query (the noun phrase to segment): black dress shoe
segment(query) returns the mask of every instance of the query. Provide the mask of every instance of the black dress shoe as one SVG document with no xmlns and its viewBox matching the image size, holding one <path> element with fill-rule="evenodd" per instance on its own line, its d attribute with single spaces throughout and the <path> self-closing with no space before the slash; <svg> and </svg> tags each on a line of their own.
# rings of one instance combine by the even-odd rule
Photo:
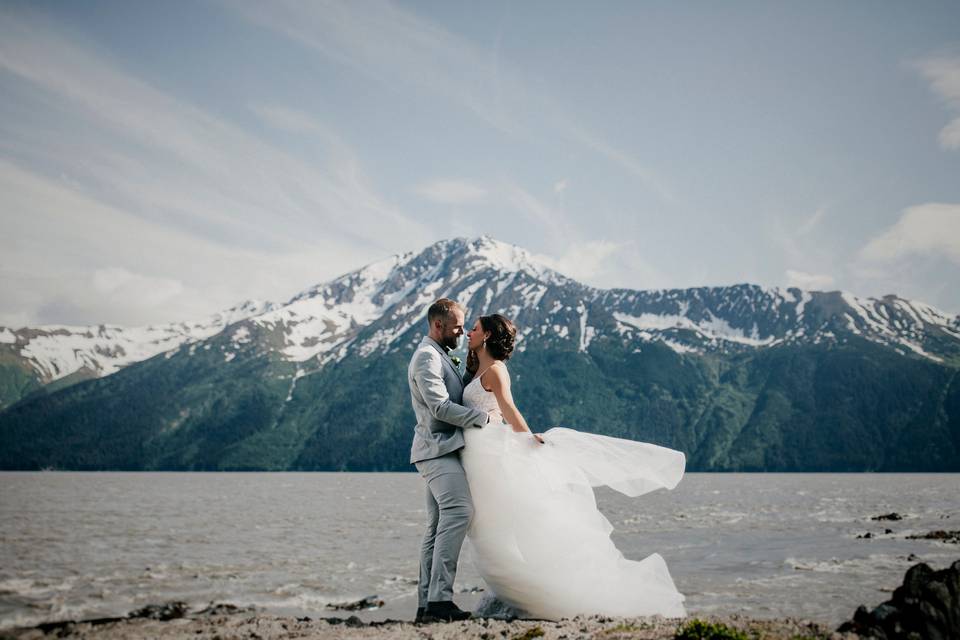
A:
<svg viewBox="0 0 960 640">
<path fill-rule="evenodd" d="M 428 602 L 427 608 L 422 617 L 422 622 L 430 622 L 443 621 L 447 622 L 465 620 L 472 617 L 471 613 L 460 609 L 451 601 L 440 601 L 438 602 Z"/>
<path fill-rule="evenodd" d="M 420 623 L 424 621 L 423 619 L 426 609 L 425 607 L 418 607 L 415 618 L 415 623 Z"/>
</svg>

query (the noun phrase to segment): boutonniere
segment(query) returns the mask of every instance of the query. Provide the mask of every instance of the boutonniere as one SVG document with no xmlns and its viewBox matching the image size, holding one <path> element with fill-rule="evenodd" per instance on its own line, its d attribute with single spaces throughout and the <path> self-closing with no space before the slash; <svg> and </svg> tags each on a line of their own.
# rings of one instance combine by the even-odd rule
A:
<svg viewBox="0 0 960 640">
<path fill-rule="evenodd" d="M 453 356 L 450 358 L 455 367 L 459 369 L 461 365 L 462 359 L 456 356 Z"/>
</svg>

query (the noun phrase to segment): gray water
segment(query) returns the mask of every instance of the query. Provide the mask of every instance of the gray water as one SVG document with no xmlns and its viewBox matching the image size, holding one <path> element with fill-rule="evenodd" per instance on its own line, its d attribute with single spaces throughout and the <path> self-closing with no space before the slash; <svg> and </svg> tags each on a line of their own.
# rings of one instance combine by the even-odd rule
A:
<svg viewBox="0 0 960 640">
<path fill-rule="evenodd" d="M 305 473 L 142 473 L 4 472 L 0 474 L 0 628 L 54 620 L 123 615 L 146 604 L 182 599 L 197 608 L 212 601 L 256 606 L 273 613 L 313 617 L 335 615 L 325 605 L 377 594 L 387 605 L 361 615 L 367 618 L 411 618 L 416 607 L 417 558 L 425 514 L 422 481 L 416 474 Z M 960 529 L 960 474 L 701 474 L 687 474 L 677 489 L 631 499 L 604 488 L 598 492 L 598 505 L 615 527 L 614 540 L 627 558 L 639 559 L 656 550 L 665 558 L 691 614 L 741 612 L 757 617 L 797 616 L 835 623 L 850 617 L 857 604 L 875 605 L 888 598 L 907 568 L 919 560 L 941 569 L 960 557 L 960 545 L 904 537 L 937 529 Z M 458 578 L 460 606 L 474 605 L 482 594 L 467 592 L 484 586 L 472 566 L 467 545 Z M 881 523 L 870 518 L 893 511 L 906 515 L 903 521 Z M 856 539 L 868 531 L 876 538 Z"/>
</svg>

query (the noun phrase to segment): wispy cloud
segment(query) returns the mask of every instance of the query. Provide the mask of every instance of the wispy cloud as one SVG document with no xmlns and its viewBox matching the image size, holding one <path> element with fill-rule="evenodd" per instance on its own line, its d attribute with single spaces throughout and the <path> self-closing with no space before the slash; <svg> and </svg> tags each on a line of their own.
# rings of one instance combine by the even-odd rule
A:
<svg viewBox="0 0 960 640">
<path fill-rule="evenodd" d="M 535 257 L 548 266 L 561 273 L 581 282 L 589 282 L 596 286 L 608 288 L 621 287 L 640 289 L 650 289 L 663 288 L 674 285 L 674 280 L 645 260 L 633 242 L 601 239 L 568 244 L 563 251 L 554 254 L 538 253 Z"/>
<path fill-rule="evenodd" d="M 109 321 L 136 322 L 162 317 L 186 317 L 220 298 L 228 305 L 246 297 L 286 295 L 404 246 L 419 246 L 430 231 L 379 196 L 353 150 L 318 120 L 281 104 L 255 107 L 254 112 L 272 127 L 312 132 L 324 151 L 321 162 L 304 160 L 220 116 L 165 93 L 129 73 L 100 48 L 35 12 L 0 8 L 0 70 L 6 77 L 0 111 L 0 130 L 5 160 L 0 168 L 4 197 L 4 287 L 14 288 L 8 277 L 19 277 L 20 303 L 5 295 L 5 304 L 34 310 L 30 318 L 74 295 L 63 283 L 63 274 L 84 279 L 83 291 L 100 301 L 134 290 L 124 286 L 105 292 L 103 274 L 127 273 L 166 288 L 168 308 L 157 310 L 154 298 L 126 298 L 128 305 L 105 303 L 96 314 L 99 321 L 108 308 L 117 313 Z M 200 294 L 187 283 L 201 279 L 221 293 Z M 23 265 L 29 265 L 38 292 L 26 293 Z M 91 302 L 73 316 L 94 319 Z M 184 283 L 179 292 L 172 283 Z"/>
<path fill-rule="evenodd" d="M 568 122 L 565 131 L 567 135 L 621 167 L 626 172 L 636 178 L 663 202 L 670 205 L 679 205 L 679 199 L 663 177 L 629 153 L 607 142 L 601 137 L 583 127 Z"/>
<path fill-rule="evenodd" d="M 830 290 L 834 285 L 835 280 L 833 276 L 825 274 L 813 274 L 791 269 L 785 271 L 787 286 L 793 287 L 797 287 L 804 290 Z"/>
<path fill-rule="evenodd" d="M 960 56 L 943 56 L 927 58 L 918 62 L 917 67 L 923 76 L 931 83 L 931 87 L 944 101 L 950 110 L 954 111 L 957 115 L 940 132 L 938 138 L 940 145 L 944 148 L 953 150 L 960 149 Z"/>
<path fill-rule="evenodd" d="M 509 182 L 501 187 L 502 192 L 508 203 L 518 211 L 531 217 L 534 222 L 547 233 L 558 226 L 563 224 L 565 217 L 559 210 L 518 185 Z"/>
<path fill-rule="evenodd" d="M 947 259 L 956 264 L 960 264 L 960 204 L 927 203 L 911 207 L 905 210 L 897 222 L 869 241 L 859 252 L 859 258 L 870 262 L 887 263 L 913 256 L 934 257 L 939 256 Z"/>
<path fill-rule="evenodd" d="M 93 287 L 101 294 L 117 298 L 124 302 L 134 299 L 139 301 L 138 306 L 154 307 L 171 300 L 184 291 L 184 285 L 180 280 L 163 277 L 153 277 L 138 273 L 134 273 L 125 268 L 119 267 L 110 267 L 102 269 L 98 269 L 93 272 L 92 279 Z"/>
<path fill-rule="evenodd" d="M 23 141 L 10 151 L 14 158 L 31 155 L 49 168 L 56 167 L 86 184 L 108 184 L 123 195 L 132 209 L 169 209 L 176 216 L 251 227 L 258 233 L 269 231 L 281 217 L 287 225 L 303 225 L 308 232 L 322 217 L 324 233 L 340 231 L 346 237 L 354 236 L 356 218 L 371 220 L 371 233 L 388 226 L 416 227 L 415 223 L 382 200 L 360 174 L 356 164 L 336 157 L 326 168 L 308 164 L 223 119 L 174 98 L 123 72 L 114 62 L 48 24 L 8 14 L 0 27 L 0 67 L 56 97 L 71 119 L 99 131 L 105 138 L 64 131 L 56 132 L 77 138 L 85 153 L 61 154 L 62 147 L 41 131 L 11 132 L 12 125 L 3 125 L 9 140 Z M 260 112 L 304 127 L 305 120 L 295 121 L 296 112 L 273 109 Z M 370 239 L 385 243 L 395 231 Z"/>
<path fill-rule="evenodd" d="M 426 199 L 440 204 L 461 205 L 480 203 L 487 197 L 487 189 L 477 184 L 461 180 L 435 180 L 414 187 L 414 192 Z"/>
<path fill-rule="evenodd" d="M 280 0 L 267 4 L 252 0 L 241 2 L 225 2 L 222 6 L 236 11 L 251 22 L 282 34 L 383 84 L 407 83 L 451 101 L 470 111 L 485 122 L 502 131 L 518 133 L 519 127 L 500 106 L 497 96 L 502 95 L 500 83 L 512 81 L 501 77 L 497 60 L 491 53 L 429 21 L 386 1 L 377 0 L 360 4 L 349 2 L 304 3 L 291 0 Z M 524 92 L 521 86 L 512 86 L 509 93 Z"/>
<path fill-rule="evenodd" d="M 562 207 L 553 203 L 550 198 L 539 197 L 515 183 L 500 184 L 497 192 L 507 205 L 528 219 L 532 227 L 538 229 L 543 245 L 549 248 L 536 254 L 544 263 L 569 277 L 601 287 L 659 288 L 671 285 L 675 280 L 652 265 L 633 241 L 620 239 L 613 241 L 603 238 L 591 238 L 582 232 L 570 222 Z M 554 199 L 562 201 L 563 191 L 554 189 L 550 195 Z"/>
<path fill-rule="evenodd" d="M 492 49 L 483 48 L 427 19 L 384 0 L 359 4 L 350 2 L 303 3 L 292 0 L 281 0 L 267 4 L 253 0 L 223 3 L 251 22 L 282 34 L 381 83 L 392 85 L 399 83 L 424 89 L 471 112 L 495 129 L 516 137 L 530 137 L 534 127 L 547 123 L 555 129 L 550 134 L 576 143 L 606 158 L 639 181 L 666 204 L 675 205 L 678 199 L 666 180 L 627 151 L 614 146 L 567 115 L 561 105 L 544 92 L 534 90 L 520 73 L 503 63 L 498 40 Z"/>
<path fill-rule="evenodd" d="M 357 266 L 355 251 L 332 242 L 319 245 L 305 243 L 278 253 L 224 244 L 158 221 L 142 218 L 94 198 L 65 181 L 40 175 L 0 160 L 0 193 L 4 194 L 4 224 L 0 239 L 0 296 L 7 310 L 0 314 L 0 325 L 13 326 L 61 323 L 66 315 L 79 324 L 111 323 L 131 325 L 196 318 L 251 297 L 276 299 L 341 272 L 339 265 Z M 376 252 L 370 258 L 382 257 Z"/>
<path fill-rule="evenodd" d="M 804 235 L 809 234 L 823 219 L 826 214 L 827 210 L 826 206 L 821 206 L 812 214 L 803 220 L 797 230 L 799 234 Z"/>
<path fill-rule="evenodd" d="M 543 254 L 537 254 L 537 259 L 559 272 L 580 281 L 591 280 L 609 269 L 610 258 L 616 254 L 623 248 L 624 244 L 602 240 L 570 245 L 567 250 L 558 256 Z"/>
<path fill-rule="evenodd" d="M 303 111 L 282 105 L 268 104 L 252 104 L 249 108 L 255 114 L 267 125 L 281 131 L 293 133 L 301 133 L 329 137 L 333 136 L 332 130 L 321 123 L 319 119 Z"/>
</svg>

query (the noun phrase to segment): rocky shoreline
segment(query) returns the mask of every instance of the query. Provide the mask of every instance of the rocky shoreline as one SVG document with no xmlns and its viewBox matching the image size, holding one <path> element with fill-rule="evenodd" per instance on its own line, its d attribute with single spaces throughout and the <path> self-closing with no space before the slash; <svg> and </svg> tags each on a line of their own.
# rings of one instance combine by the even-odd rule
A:
<svg viewBox="0 0 960 640">
<path fill-rule="evenodd" d="M 583 616 L 557 621 L 505 618 L 495 599 L 478 608 L 478 613 L 490 616 L 452 623 L 416 624 L 410 621 L 392 620 L 366 622 L 357 617 L 284 617 L 227 604 L 214 604 L 193 612 L 185 602 L 150 605 L 122 617 L 42 623 L 36 626 L 0 631 L 0 640 L 44 640 L 50 638 L 78 638 L 104 640 L 140 638 L 232 640 L 339 639 L 444 640 L 448 639 L 507 640 L 686 640 L 820 639 L 839 640 L 854 638 L 940 640 L 960 637 L 960 560 L 937 572 L 922 562 L 910 568 L 891 599 L 870 610 L 861 605 L 850 620 L 834 629 L 822 622 L 789 618 L 760 619 L 739 615 L 695 617 L 674 619 L 660 617 L 614 618 L 603 616 Z M 344 603 L 342 610 L 352 611 L 351 603 Z M 356 608 L 370 604 L 366 598 Z"/>
<path fill-rule="evenodd" d="M 677 638 L 691 620 L 669 619 L 658 616 L 638 618 L 578 617 L 557 622 L 532 620 L 501 620 L 493 618 L 477 618 L 463 622 L 423 624 L 394 620 L 366 623 L 357 617 L 301 618 L 281 617 L 226 605 L 215 605 L 194 613 L 183 610 L 181 602 L 147 608 L 151 613 L 134 612 L 126 618 L 48 623 L 0 633 L 0 640 L 43 640 L 53 638 L 78 638 L 102 640 L 117 640 L 133 638 L 228 640 L 282 640 L 298 638 L 360 640 L 376 639 L 393 640 L 532 640 L 540 637 L 546 640 L 665 640 Z M 859 637 L 852 633 L 838 633 L 816 622 L 790 619 L 762 620 L 733 616 L 700 618 L 705 626 L 725 634 L 713 636 L 718 639 L 763 638 L 782 640 L 801 638 L 838 640 Z"/>
</svg>

